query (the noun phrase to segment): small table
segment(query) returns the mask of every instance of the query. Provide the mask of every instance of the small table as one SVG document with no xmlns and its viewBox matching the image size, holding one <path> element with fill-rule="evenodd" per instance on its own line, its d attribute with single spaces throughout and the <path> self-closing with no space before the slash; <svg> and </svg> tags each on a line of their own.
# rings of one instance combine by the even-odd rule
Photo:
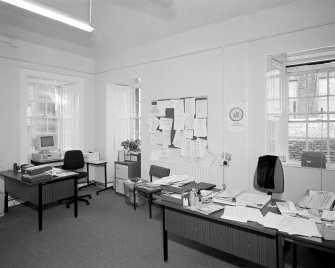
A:
<svg viewBox="0 0 335 268">
<path fill-rule="evenodd" d="M 73 172 L 65 172 L 58 176 L 54 177 L 50 180 L 32 183 L 23 181 L 22 182 L 21 177 L 22 173 L 10 170 L 6 171 L 0 172 L 0 176 L 4 176 L 5 188 L 5 212 L 8 212 L 8 194 L 13 195 L 24 201 L 26 201 L 36 206 L 38 210 L 38 227 L 40 232 L 42 229 L 42 212 L 44 205 L 67 198 L 74 196 L 74 217 L 77 217 L 78 213 L 77 202 L 77 174 Z"/>
<path fill-rule="evenodd" d="M 152 202 L 153 198 L 152 197 L 154 193 L 160 193 L 161 191 L 161 189 L 152 189 L 141 187 L 141 183 L 137 184 L 135 184 L 133 189 L 134 203 L 134 210 L 136 210 L 136 197 L 135 199 L 136 190 L 139 192 L 145 193 L 148 196 L 149 218 L 152 218 L 152 210 L 151 205 L 152 207 Z M 146 183 L 146 181 L 141 182 L 144 183 Z"/>
<path fill-rule="evenodd" d="M 107 161 L 101 160 L 97 160 L 93 161 L 88 161 L 86 162 L 87 166 L 87 178 L 89 181 L 89 167 L 90 165 L 95 166 L 99 166 L 104 167 L 104 188 L 102 189 L 97 191 L 96 194 L 97 195 L 101 192 L 106 190 L 109 189 L 113 189 L 113 184 L 112 186 L 108 186 L 107 179 Z"/>
</svg>

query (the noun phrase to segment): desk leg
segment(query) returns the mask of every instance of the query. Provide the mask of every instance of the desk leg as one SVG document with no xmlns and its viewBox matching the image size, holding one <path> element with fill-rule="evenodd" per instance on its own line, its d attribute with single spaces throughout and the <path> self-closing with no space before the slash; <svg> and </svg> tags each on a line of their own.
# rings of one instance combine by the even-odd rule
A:
<svg viewBox="0 0 335 268">
<path fill-rule="evenodd" d="M 77 200 L 78 194 L 77 183 L 78 179 L 76 176 L 74 179 L 74 217 L 77 217 L 78 213 L 78 198 Z"/>
<path fill-rule="evenodd" d="M 152 195 L 150 192 L 148 200 L 149 205 L 148 203 L 149 207 L 149 217 L 151 220 L 152 216 Z"/>
<path fill-rule="evenodd" d="M 165 223 L 165 208 L 166 207 L 162 206 L 163 218 L 163 250 L 164 258 L 164 262 L 167 262 L 168 258 L 168 234 L 166 230 Z"/>
<path fill-rule="evenodd" d="M 277 238 L 277 256 L 278 268 L 283 268 L 284 266 L 284 260 L 285 262 L 284 255 L 284 238 L 282 236 L 278 235 Z"/>
<path fill-rule="evenodd" d="M 8 194 L 9 193 L 5 192 L 5 202 L 4 207 L 5 205 L 4 209 L 4 213 L 5 211 L 7 214 L 8 210 Z"/>
<path fill-rule="evenodd" d="M 43 184 L 39 183 L 38 188 L 38 217 L 39 231 L 42 231 L 42 185 Z"/>
<path fill-rule="evenodd" d="M 134 202 L 133 205 L 135 211 L 136 209 L 136 194 L 135 185 L 133 189 L 133 194 Z"/>
<path fill-rule="evenodd" d="M 97 195 L 101 192 L 111 188 L 112 190 L 113 188 L 113 186 L 108 187 L 107 184 L 107 163 L 104 164 L 105 178 L 105 188 L 102 189 L 97 191 L 96 193 Z"/>
<path fill-rule="evenodd" d="M 292 255 L 293 253 L 292 260 L 292 267 L 295 268 L 297 267 L 297 244 L 293 242 L 292 243 Z"/>
</svg>

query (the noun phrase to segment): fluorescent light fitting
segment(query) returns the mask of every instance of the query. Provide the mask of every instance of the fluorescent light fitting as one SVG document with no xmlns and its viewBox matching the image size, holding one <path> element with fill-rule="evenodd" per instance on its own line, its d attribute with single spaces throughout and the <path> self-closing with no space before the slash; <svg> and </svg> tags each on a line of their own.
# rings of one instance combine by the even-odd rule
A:
<svg viewBox="0 0 335 268">
<path fill-rule="evenodd" d="M 72 16 L 58 10 L 49 7 L 31 0 L 0 0 L 1 1 L 21 8 L 32 12 L 41 15 L 72 26 L 88 32 L 92 32 L 94 29 L 88 22 L 78 19 Z"/>
</svg>

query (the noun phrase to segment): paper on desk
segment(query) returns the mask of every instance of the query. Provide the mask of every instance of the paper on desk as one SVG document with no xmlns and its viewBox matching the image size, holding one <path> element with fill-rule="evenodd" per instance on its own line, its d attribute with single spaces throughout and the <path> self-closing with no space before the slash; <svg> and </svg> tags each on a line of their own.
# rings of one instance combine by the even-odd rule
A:
<svg viewBox="0 0 335 268">
<path fill-rule="evenodd" d="M 331 211 L 325 210 L 322 212 L 322 216 L 321 218 L 327 221 L 334 221 L 335 219 L 335 211 Z"/>
<path fill-rule="evenodd" d="M 293 235 L 299 235 L 311 237 L 322 237 L 315 223 L 307 219 L 290 216 L 286 215 L 281 215 L 270 212 L 265 215 L 263 220 L 261 224 L 265 227 L 273 228 L 286 233 Z"/>
<path fill-rule="evenodd" d="M 222 218 L 236 221 L 243 222 L 252 221 L 261 223 L 263 220 L 263 216 L 259 209 L 246 207 L 242 206 L 225 206 L 224 214 L 220 217 Z"/>
</svg>

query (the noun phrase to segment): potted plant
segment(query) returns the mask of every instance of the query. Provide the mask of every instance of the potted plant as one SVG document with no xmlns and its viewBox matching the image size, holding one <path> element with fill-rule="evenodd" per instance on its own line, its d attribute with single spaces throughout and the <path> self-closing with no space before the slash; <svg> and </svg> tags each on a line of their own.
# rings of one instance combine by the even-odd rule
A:
<svg viewBox="0 0 335 268">
<path fill-rule="evenodd" d="M 135 140 L 126 140 L 121 142 L 121 147 L 122 145 L 125 151 L 139 152 L 140 150 L 141 141 L 137 139 Z"/>
</svg>

